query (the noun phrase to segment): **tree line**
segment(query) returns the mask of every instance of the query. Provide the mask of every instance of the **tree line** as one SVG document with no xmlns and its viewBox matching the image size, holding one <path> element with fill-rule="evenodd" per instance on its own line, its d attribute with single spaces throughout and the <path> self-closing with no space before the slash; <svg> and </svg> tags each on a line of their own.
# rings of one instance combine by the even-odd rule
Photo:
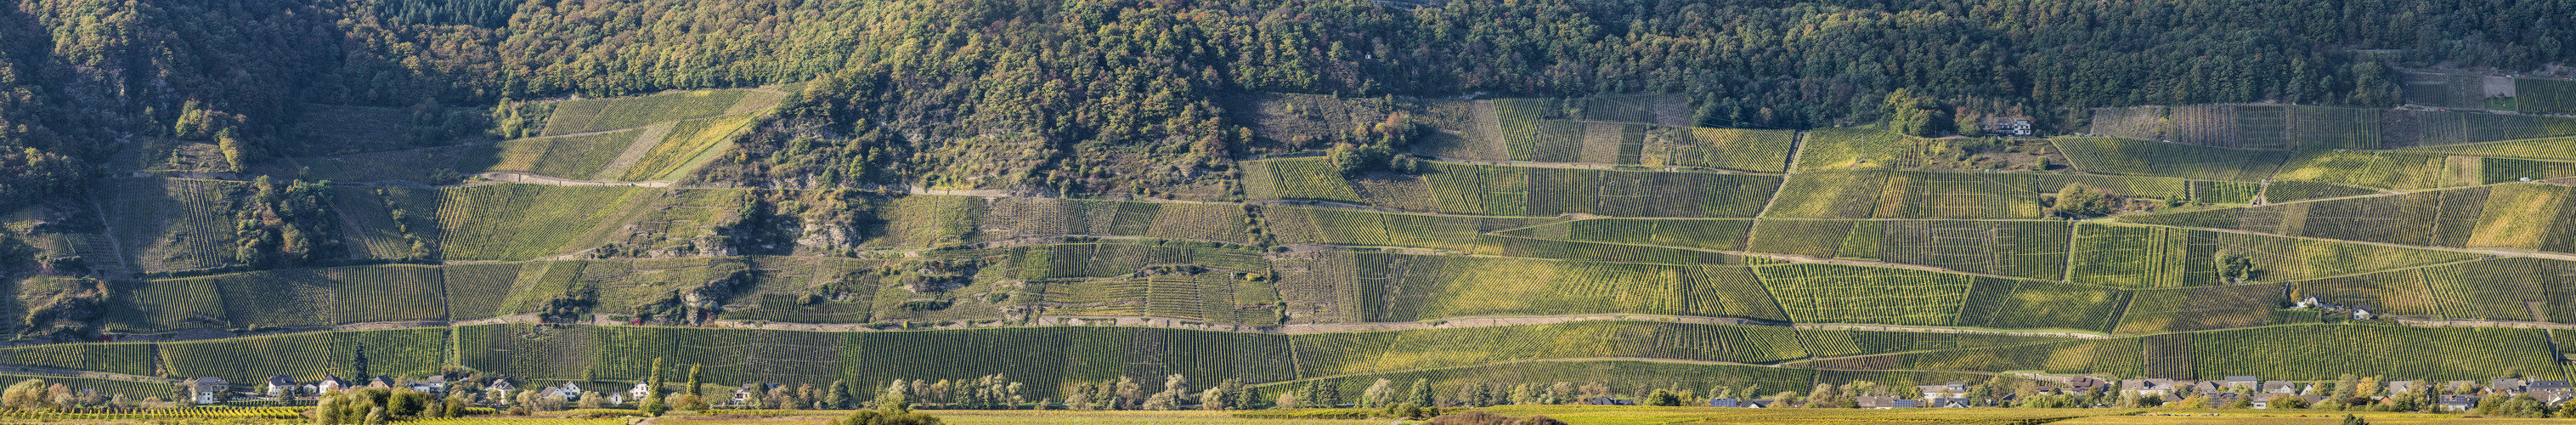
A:
<svg viewBox="0 0 2576 425">
<path fill-rule="evenodd" d="M 1708 125 L 1804 128 L 1881 121 L 1885 95 L 1906 88 L 1939 116 L 2048 115 L 2098 106 L 2262 101 L 2383 107 L 2395 100 L 2393 64 L 2531 71 L 2575 55 L 2576 4 L 2536 0 L 2353 0 L 2126 2 L 1968 0 L 1768 1 L 1661 0 L 1466 2 L 1403 9 L 1365 0 L 917 0 L 866 2 L 632 0 L 614 2 L 228 1 L 26 1 L 0 18 L 0 144 L 95 161 L 115 148 L 108 140 L 201 121 L 230 130 L 243 158 L 306 153 L 291 129 L 308 103 L 368 105 L 492 104 L 503 99 L 630 95 L 670 89 L 804 83 L 783 112 L 715 170 L 719 177 L 769 186 L 905 183 L 1093 193 L 1182 184 L 1229 171 L 1232 153 L 1255 136 L 1224 115 L 1223 95 L 1254 91 L 1378 95 L 1684 93 L 1694 99 L 1698 121 Z"/>
</svg>

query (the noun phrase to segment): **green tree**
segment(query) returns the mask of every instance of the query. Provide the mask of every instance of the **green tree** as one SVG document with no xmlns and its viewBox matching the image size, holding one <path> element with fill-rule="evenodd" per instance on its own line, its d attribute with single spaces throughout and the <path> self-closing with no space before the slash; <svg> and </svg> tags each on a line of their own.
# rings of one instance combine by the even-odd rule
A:
<svg viewBox="0 0 2576 425">
<path fill-rule="evenodd" d="M 665 387 L 665 382 L 663 376 L 663 371 L 665 367 L 664 359 L 660 357 L 656 357 L 651 362 L 651 368 L 648 373 L 647 386 L 650 392 L 648 396 L 659 396 Z"/>
<path fill-rule="evenodd" d="M 2077 219 L 2105 216 L 2116 212 L 2121 199 L 2116 195 L 2103 190 L 2079 183 L 2069 184 L 2058 191 L 2053 199 L 2052 210 L 2061 217 Z"/>
<path fill-rule="evenodd" d="M 1646 405 L 1657 406 L 1681 406 L 1685 404 L 1679 395 L 1665 389 L 1656 389 L 1646 397 Z"/>
<path fill-rule="evenodd" d="M 687 378 L 687 382 L 688 394 L 703 397 L 702 389 L 701 372 L 702 364 L 693 364 L 690 369 Z"/>
<path fill-rule="evenodd" d="M 1435 396 L 1430 383 L 1427 379 L 1422 379 L 1418 378 L 1411 386 L 1405 395 L 1404 402 L 1419 406 L 1429 407 L 1434 405 Z"/>
<path fill-rule="evenodd" d="M 836 380 L 831 383 L 823 402 L 827 406 L 834 409 L 846 409 L 850 408 L 853 401 L 850 396 L 849 388 L 845 381 Z"/>
</svg>

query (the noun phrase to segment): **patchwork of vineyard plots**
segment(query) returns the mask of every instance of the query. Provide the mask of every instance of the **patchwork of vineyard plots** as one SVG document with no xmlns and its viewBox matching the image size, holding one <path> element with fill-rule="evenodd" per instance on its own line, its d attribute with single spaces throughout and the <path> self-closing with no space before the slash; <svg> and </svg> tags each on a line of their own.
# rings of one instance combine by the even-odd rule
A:
<svg viewBox="0 0 2576 425">
<path fill-rule="evenodd" d="M 1293 335 L 1287 338 L 1297 360 L 1298 376 L 1326 376 L 1451 367 L 1474 364 L 1554 358 L 1628 357 L 1749 363 L 1769 363 L 1808 356 L 1795 331 L 1784 327 L 1598 321 L 1546 325 Z"/>
<path fill-rule="evenodd" d="M 547 120 L 543 135 L 552 136 L 642 127 L 649 124 L 720 115 L 733 108 L 746 97 L 748 90 L 698 90 L 637 97 L 569 100 L 557 103 Z"/>
<path fill-rule="evenodd" d="M 1850 258 L 1939 267 L 1961 271 L 2053 280 L 2063 276 L 2069 227 L 2064 221 L 1981 221 L 1935 220 L 1869 221 L 1855 220 L 1793 220 L 1775 219 L 1757 221 L 1752 228 L 1752 241 L 1749 251 L 1798 255 L 1822 258 Z"/>
<path fill-rule="evenodd" d="M 2072 167 L 2087 172 L 2110 174 L 2179 177 L 2194 179 L 2234 181 L 2253 181 L 2269 178 L 2290 155 L 2282 151 L 2231 149 L 2176 143 L 2166 143 L 2132 139 L 2100 137 L 2066 137 L 2050 139 L 2050 143 L 2066 156 Z"/>
<path fill-rule="evenodd" d="M 1809 323 L 1856 323 L 1940 326 L 1953 326 L 1978 279 L 1972 276 L 1910 270 L 1822 264 L 1792 264 L 1757 267 L 1752 270 L 1772 292 L 1792 320 Z"/>
<path fill-rule="evenodd" d="M 1651 167 L 1675 166 L 1680 167 L 1698 167 L 1774 173 L 1785 171 L 1797 133 L 1790 131 L 1701 128 L 1666 128 L 1656 130 L 1661 132 L 1643 147 L 1643 165 Z"/>
<path fill-rule="evenodd" d="M 2072 282 L 2128 288 L 2171 288 L 2222 284 L 2217 273 L 2220 261 L 2231 256 L 2249 257 L 2255 266 L 2252 281 L 2274 282 L 2354 274 L 2475 259 L 2475 254 L 2306 239 L 2172 228 L 2081 223 L 2076 226 L 2069 277 Z"/>
<path fill-rule="evenodd" d="M 1364 194 L 1353 189 L 1359 181 L 1346 179 L 1322 157 L 1249 161 L 1246 169 L 1268 168 L 1268 172 L 1246 173 L 1247 196 L 1256 199 L 1315 200 L 1355 203 L 1392 208 L 1475 215 L 1549 216 L 1578 213 L 1626 217 L 1750 217 L 1759 213 L 1763 204 L 1781 184 L 1777 176 L 1680 172 L 1651 172 L 1542 167 L 1474 166 L 1427 162 L 1422 176 L 1369 177 L 1420 183 L 1427 193 L 1409 191 Z"/>
</svg>

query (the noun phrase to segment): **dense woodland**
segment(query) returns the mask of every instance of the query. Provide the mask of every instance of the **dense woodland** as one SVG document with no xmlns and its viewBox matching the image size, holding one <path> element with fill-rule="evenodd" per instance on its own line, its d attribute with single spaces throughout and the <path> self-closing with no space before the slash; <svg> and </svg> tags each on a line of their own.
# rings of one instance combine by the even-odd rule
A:
<svg viewBox="0 0 2576 425">
<path fill-rule="evenodd" d="M 1614 1 L 1460 2 L 1429 7 L 1362 1 L 745 1 L 253 0 L 218 2 L 44 0 L 21 2 L 0 20 L 0 143 L 95 161 L 128 135 L 210 138 L 231 133 L 245 158 L 303 153 L 297 110 L 310 103 L 391 106 L 491 104 L 506 99 L 629 95 L 663 90 L 809 82 L 786 112 L 710 178 L 760 184 L 827 187 L 872 181 L 1074 192 L 1111 192 L 1174 182 L 1228 169 L 1234 151 L 1255 137 L 1222 117 L 1217 96 L 1248 91 L 1381 95 L 1687 93 L 1704 125 L 1805 129 L 1877 121 L 1887 93 L 1908 88 L 1937 114 L 2028 114 L 2069 126 L 2085 107 L 2254 101 L 2377 106 L 2395 102 L 2392 65 L 2535 71 L 2570 56 L 2576 5 L 2536 0 L 2114 2 L 1953 0 L 1772 2 Z M 40 191 L 64 185 L 11 184 L 10 191 Z M 52 174 L 12 171 L 18 181 Z"/>
</svg>

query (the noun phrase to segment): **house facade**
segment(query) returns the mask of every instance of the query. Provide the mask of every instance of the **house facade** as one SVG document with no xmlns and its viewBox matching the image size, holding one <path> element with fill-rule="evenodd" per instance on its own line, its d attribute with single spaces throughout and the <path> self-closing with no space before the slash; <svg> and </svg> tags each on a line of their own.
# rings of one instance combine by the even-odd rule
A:
<svg viewBox="0 0 2576 425">
<path fill-rule="evenodd" d="M 226 394 L 230 389 L 230 383 L 218 377 L 202 377 L 189 381 L 188 385 L 194 404 L 212 404 L 222 402 Z"/>
</svg>

